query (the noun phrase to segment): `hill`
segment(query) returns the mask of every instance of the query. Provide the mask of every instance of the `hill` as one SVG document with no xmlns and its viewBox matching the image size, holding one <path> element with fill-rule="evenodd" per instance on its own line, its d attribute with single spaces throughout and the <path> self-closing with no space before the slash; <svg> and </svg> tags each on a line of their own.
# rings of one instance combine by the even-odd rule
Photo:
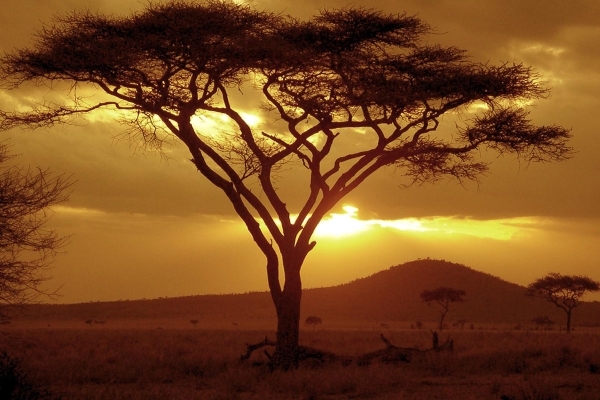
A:
<svg viewBox="0 0 600 400">
<path fill-rule="evenodd" d="M 452 322 L 461 319 L 474 323 L 507 324 L 530 324 L 533 317 L 545 315 L 560 323 L 564 323 L 564 312 L 543 299 L 534 299 L 524 296 L 525 288 L 462 265 L 440 260 L 425 259 L 405 263 L 349 283 L 333 287 L 306 289 L 303 294 L 303 319 L 310 315 L 317 315 L 332 326 L 339 325 L 348 326 L 370 324 L 428 321 L 438 320 L 438 310 L 435 305 L 429 306 L 421 301 L 419 295 L 424 290 L 444 286 L 466 290 L 466 302 L 452 305 L 446 321 Z M 42 305 L 30 306 L 20 318 L 25 320 L 82 321 L 87 319 L 104 320 L 181 320 L 186 322 L 194 318 L 211 326 L 229 326 L 233 323 L 248 327 L 274 326 L 275 315 L 269 294 L 264 291 L 243 294 L 221 295 L 208 295 L 147 300 L 86 303 L 63 305 Z M 574 311 L 574 326 L 600 326 L 600 302 L 584 303 Z"/>
<path fill-rule="evenodd" d="M 525 287 L 505 281 L 492 275 L 477 271 L 463 265 L 440 260 L 423 259 L 405 263 L 343 285 L 329 288 L 306 290 L 303 299 L 303 309 L 306 314 L 322 315 L 326 318 L 393 321 L 437 320 L 439 309 L 434 305 L 429 306 L 421 301 L 419 295 L 424 290 L 430 290 L 442 286 L 465 290 L 467 294 L 465 303 L 452 304 L 448 316 L 450 321 L 464 319 L 471 322 L 486 323 L 529 323 L 537 316 L 548 315 L 553 321 L 562 322 L 564 318 L 564 312 L 543 299 L 524 297 Z M 583 303 L 573 314 L 579 325 L 600 325 L 600 303 Z"/>
</svg>

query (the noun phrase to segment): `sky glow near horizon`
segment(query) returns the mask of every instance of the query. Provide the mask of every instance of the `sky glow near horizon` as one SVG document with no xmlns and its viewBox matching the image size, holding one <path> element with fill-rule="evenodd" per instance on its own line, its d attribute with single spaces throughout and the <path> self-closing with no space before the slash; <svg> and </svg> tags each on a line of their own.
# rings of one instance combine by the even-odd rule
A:
<svg viewBox="0 0 600 400">
<path fill-rule="evenodd" d="M 345 204 L 342 208 L 345 213 L 332 213 L 321 221 L 315 231 L 315 237 L 325 237 L 342 238 L 346 236 L 365 234 L 371 229 L 376 227 L 426 234 L 455 235 L 464 235 L 499 240 L 509 240 L 529 227 L 534 227 L 536 223 L 535 218 L 523 217 L 519 218 L 481 221 L 467 218 L 443 217 L 409 218 L 394 220 L 381 220 L 377 219 L 363 220 L 358 217 L 358 208 Z"/>
<path fill-rule="evenodd" d="M 600 142 L 595 115 L 600 104 L 600 4 L 592 0 L 579 0 L 574 3 L 508 0 L 500 4 L 496 1 L 434 0 L 430 2 L 407 0 L 401 4 L 377 0 L 359 0 L 351 4 L 396 13 L 416 14 L 437 31 L 428 41 L 465 49 L 475 61 L 493 64 L 520 62 L 533 67 L 552 90 L 549 98 L 526 104 L 533 120 L 540 125 L 556 124 L 572 129 L 575 157 L 567 162 L 529 165 L 512 157 L 481 151 L 482 160 L 491 163 L 490 172 L 477 183 L 466 183 L 464 187 L 451 180 L 401 190 L 400 174 L 392 169 L 380 171 L 346 198 L 320 223 L 313 238 L 318 242 L 303 269 L 304 287 L 326 286 L 344 283 L 411 260 L 430 257 L 460 263 L 523 285 L 549 272 L 584 274 L 600 281 Z M 57 257 L 48 287 L 62 286 L 62 303 L 267 290 L 264 259 L 224 195 L 198 176 L 184 147 L 169 139 L 162 155 L 139 148 L 135 142 L 120 139 L 124 128 L 114 121 L 115 111 L 93 112 L 77 126 L 57 126 L 48 130 L 3 132 L 2 139 L 10 139 L 17 162 L 75 176 L 70 201 L 57 207 L 49 225 L 65 235 L 73 235 L 64 253 Z M 138 0 L 111 2 L 56 0 L 6 0 L 4 7 L 12 12 L 0 15 L 0 52 L 28 45 L 34 32 L 54 15 L 87 8 L 103 13 L 125 15 L 144 7 Z M 262 130 L 285 140 L 285 132 L 245 89 L 231 95 L 243 118 L 258 135 Z M 293 2 L 286 0 L 255 0 L 254 7 L 306 19 L 322 8 L 346 7 L 347 1 Z M 0 109 L 22 108 L 44 96 L 60 102 L 60 90 L 27 87 L 23 92 L 0 90 Z M 215 138 L 231 133 L 227 117 L 205 115 L 196 117 L 193 126 L 206 136 Z M 457 123 L 488 106 L 478 102 L 460 114 L 443 117 L 439 135 L 451 134 Z M 278 184 L 288 200 L 305 197 L 293 183 L 297 176 L 285 170 Z M 354 139 L 367 141 L 368 131 L 357 131 Z M 87 88 L 80 93 L 86 97 L 93 93 Z"/>
</svg>

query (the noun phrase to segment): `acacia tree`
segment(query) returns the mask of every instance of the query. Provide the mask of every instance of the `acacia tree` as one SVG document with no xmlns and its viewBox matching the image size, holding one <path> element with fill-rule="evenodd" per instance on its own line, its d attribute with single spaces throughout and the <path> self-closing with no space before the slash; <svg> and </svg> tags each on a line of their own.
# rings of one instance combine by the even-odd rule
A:
<svg viewBox="0 0 600 400">
<path fill-rule="evenodd" d="M 434 290 L 425 290 L 420 294 L 421 300 L 429 304 L 435 302 L 441 306 L 440 315 L 440 319 L 438 327 L 441 332 L 443 329 L 443 322 L 445 317 L 448 312 L 451 303 L 460 302 L 464 302 L 464 297 L 467 293 L 463 290 L 456 289 L 445 287 L 440 287 Z"/>
<path fill-rule="evenodd" d="M 11 165 L 9 161 L 12 157 L 6 142 L 0 142 L 0 306 L 27 304 L 41 294 L 52 294 L 41 289 L 40 284 L 46 280 L 45 272 L 53 261 L 56 254 L 67 238 L 58 236 L 56 232 L 45 227 L 49 216 L 48 211 L 50 207 L 66 200 L 68 196 L 66 190 L 70 185 L 69 180 L 62 175 L 54 175 L 51 171 L 39 169 L 33 170 L 17 165 Z M 0 311 L 0 319 L 7 317 Z"/>
<path fill-rule="evenodd" d="M 540 297 L 545 299 L 565 311 L 567 317 L 566 328 L 568 334 L 571 330 L 571 317 L 573 308 L 579 306 L 581 297 L 587 292 L 593 292 L 600 291 L 600 282 L 595 281 L 586 276 L 570 275 L 564 275 L 557 273 L 551 273 L 536 280 L 528 285 L 526 295 L 534 297 Z"/>
<path fill-rule="evenodd" d="M 301 266 L 316 243 L 311 239 L 319 222 L 344 198 L 378 170 L 389 165 L 416 182 L 434 181 L 444 176 L 475 180 L 488 166 L 474 158 L 482 148 L 514 153 L 529 161 L 563 160 L 569 156 L 569 131 L 558 126 L 534 126 L 518 101 L 542 98 L 548 93 L 532 70 L 520 64 L 484 65 L 469 61 L 467 55 L 457 48 L 428 45 L 425 39 L 431 28 L 414 16 L 385 14 L 367 9 L 326 10 L 306 21 L 258 11 L 249 6 L 208 0 L 202 3 L 181 1 L 164 4 L 149 4 L 143 12 L 124 17 L 78 12 L 58 18 L 54 25 L 37 32 L 35 45 L 3 56 L 0 79 L 6 88 L 16 88 L 25 83 L 70 83 L 64 104 L 43 103 L 29 111 L 5 111 L 0 114 L 1 128 L 50 126 L 107 107 L 121 113 L 121 120 L 147 145 L 157 147 L 171 134 L 186 146 L 196 169 L 228 198 L 265 257 L 268 283 L 278 318 L 276 348 L 271 362 L 286 369 L 297 364 L 301 293 Z M 248 124 L 237 101 L 240 96 L 245 102 L 260 98 L 262 113 L 272 121 L 267 132 Z M 306 183 L 304 195 L 287 198 L 277 185 L 293 165 L 301 178 L 294 177 L 295 184 Z M 453 133 L 436 133 L 442 114 L 460 112 L 472 117 Z M 195 118 L 214 114 L 229 122 L 229 130 L 216 135 L 194 124 Z M 77 97 L 78 89 L 92 87 L 105 94 L 97 103 Z M 486 106 L 481 114 L 469 114 L 469 106 L 477 102 Z"/>
<path fill-rule="evenodd" d="M 305 323 L 307 325 L 312 325 L 313 327 L 313 329 L 315 329 L 317 325 L 322 324 L 322 320 L 320 317 L 314 316 L 310 316 L 306 318 Z"/>
<path fill-rule="evenodd" d="M 555 322 L 551 320 L 548 316 L 539 316 L 532 319 L 532 321 L 537 325 L 542 327 L 542 329 L 550 329 L 553 324 L 554 326 Z"/>
</svg>

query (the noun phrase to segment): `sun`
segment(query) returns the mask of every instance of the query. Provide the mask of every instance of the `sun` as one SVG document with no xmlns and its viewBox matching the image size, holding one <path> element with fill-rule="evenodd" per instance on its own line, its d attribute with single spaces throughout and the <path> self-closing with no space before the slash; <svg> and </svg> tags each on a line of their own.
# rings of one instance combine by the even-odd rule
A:
<svg viewBox="0 0 600 400">
<path fill-rule="evenodd" d="M 342 208 L 345 213 L 332 213 L 321 221 L 315 231 L 315 236 L 337 238 L 361 234 L 372 230 L 375 228 L 390 228 L 401 231 L 425 232 L 431 230 L 422 225 L 421 221 L 412 218 L 408 219 L 392 220 L 362 220 L 358 218 L 358 208 L 350 205 L 344 205 Z"/>
<path fill-rule="evenodd" d="M 342 209 L 346 212 L 342 214 L 336 213 L 331 213 L 329 217 L 325 218 L 320 222 L 315 231 L 315 236 L 340 237 L 355 235 L 366 231 L 370 229 L 372 225 L 365 221 L 359 220 L 357 217 L 358 208 L 349 205 L 345 205 Z"/>
</svg>

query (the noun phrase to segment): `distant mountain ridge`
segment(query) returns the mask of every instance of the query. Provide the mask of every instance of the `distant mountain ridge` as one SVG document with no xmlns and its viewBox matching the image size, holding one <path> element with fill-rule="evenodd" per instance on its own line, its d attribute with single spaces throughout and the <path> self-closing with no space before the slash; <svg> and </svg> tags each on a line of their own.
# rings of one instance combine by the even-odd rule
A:
<svg viewBox="0 0 600 400">
<path fill-rule="evenodd" d="M 345 326 L 361 323 L 381 324 L 422 321 L 437 321 L 438 309 L 435 304 L 427 305 L 420 300 L 419 294 L 424 290 L 445 286 L 466 291 L 465 302 L 452 305 L 446 321 L 451 322 L 462 319 L 475 323 L 512 324 L 530 324 L 534 317 L 546 315 L 558 323 L 564 323 L 564 312 L 545 300 L 526 297 L 524 287 L 462 265 L 442 260 L 421 259 L 388 268 L 367 277 L 334 287 L 304 289 L 302 304 L 302 319 L 309 315 L 315 315 L 330 323 L 343 322 Z M 248 324 L 271 324 L 276 315 L 268 292 L 254 292 L 243 294 L 219 295 L 206 295 L 148 300 L 31 306 L 27 311 L 26 319 L 83 320 L 90 318 L 100 320 L 149 319 L 177 319 L 198 318 L 202 321 L 222 322 L 243 321 Z M 574 326 L 600 326 L 600 302 L 583 303 L 573 312 Z"/>
</svg>

